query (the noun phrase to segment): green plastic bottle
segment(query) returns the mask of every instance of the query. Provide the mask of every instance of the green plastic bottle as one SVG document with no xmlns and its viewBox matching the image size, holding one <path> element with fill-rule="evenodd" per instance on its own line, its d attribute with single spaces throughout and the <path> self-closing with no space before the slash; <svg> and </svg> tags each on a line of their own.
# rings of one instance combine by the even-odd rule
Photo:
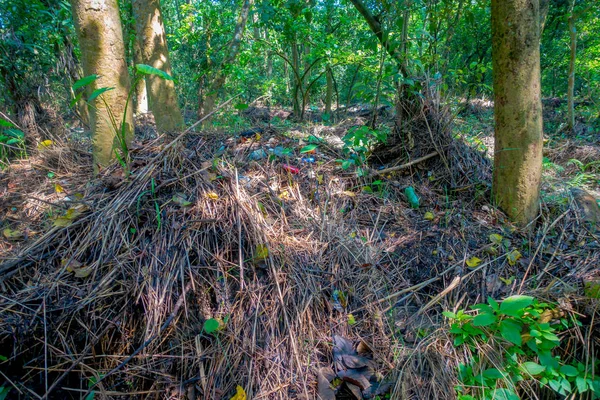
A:
<svg viewBox="0 0 600 400">
<path fill-rule="evenodd" d="M 405 194 L 410 205 L 413 209 L 415 209 L 419 208 L 419 198 L 416 193 L 413 187 L 409 186 L 409 187 L 405 188 L 404 193 Z"/>
</svg>

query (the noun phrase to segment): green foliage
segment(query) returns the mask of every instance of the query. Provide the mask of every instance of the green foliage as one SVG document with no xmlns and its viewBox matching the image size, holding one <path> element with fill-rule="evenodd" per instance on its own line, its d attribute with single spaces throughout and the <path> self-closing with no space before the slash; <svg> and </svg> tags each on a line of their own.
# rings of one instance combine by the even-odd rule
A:
<svg viewBox="0 0 600 400">
<path fill-rule="evenodd" d="M 6 162 L 10 156 L 15 154 L 22 155 L 26 155 L 25 142 L 25 137 L 24 133 L 9 121 L 0 118 L 0 161 Z"/>
<path fill-rule="evenodd" d="M 556 320 L 562 315 L 551 304 L 540 302 L 530 296 L 517 295 L 509 297 L 500 303 L 488 297 L 488 303 L 477 304 L 471 307 L 475 314 L 462 310 L 455 313 L 447 311 L 443 314 L 452 321 L 450 332 L 454 335 L 454 346 L 466 346 L 473 354 L 472 363 L 459 365 L 459 377 L 460 383 L 456 388 L 460 400 L 476 399 L 519 399 L 518 390 L 519 382 L 535 382 L 541 386 L 545 386 L 564 396 L 576 393 L 591 393 L 592 399 L 600 398 L 600 379 L 592 375 L 593 366 L 574 361 L 570 363 L 564 362 L 560 356 L 553 354 L 560 344 L 559 332 L 569 327 L 569 323 L 564 319 Z"/>
<path fill-rule="evenodd" d="M 347 134 L 342 139 L 344 143 L 343 151 L 346 159 L 337 161 L 341 163 L 342 169 L 347 170 L 353 167 L 357 167 L 357 176 L 362 176 L 366 174 L 364 167 L 369 156 L 374 146 L 380 143 L 385 143 L 389 132 L 389 127 L 383 126 L 378 129 L 371 129 L 367 126 L 354 127 L 349 129 Z"/>
</svg>

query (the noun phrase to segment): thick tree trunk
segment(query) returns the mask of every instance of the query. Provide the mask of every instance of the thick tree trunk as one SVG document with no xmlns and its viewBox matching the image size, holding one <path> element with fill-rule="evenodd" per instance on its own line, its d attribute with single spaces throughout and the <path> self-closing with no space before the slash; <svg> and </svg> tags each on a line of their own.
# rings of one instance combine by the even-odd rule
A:
<svg viewBox="0 0 600 400">
<path fill-rule="evenodd" d="M 235 61 L 240 49 L 243 36 L 250 10 L 252 7 L 254 0 L 244 0 L 236 25 L 233 38 L 230 44 L 228 52 L 220 66 L 218 71 L 211 83 L 208 92 L 200 106 L 200 117 L 205 117 L 213 111 L 218 97 L 218 93 L 226 81 L 228 71 L 230 67 Z"/>
<path fill-rule="evenodd" d="M 540 57 L 539 0 L 492 0 L 492 31 L 495 108 L 495 148 L 493 182 L 493 196 L 496 204 L 504 210 L 512 220 L 521 225 L 528 224 L 536 217 L 539 207 L 539 193 L 541 176 L 543 139 L 542 132 L 542 113 L 540 89 Z"/>
<path fill-rule="evenodd" d="M 574 6 L 574 0 L 571 2 L 570 14 L 568 20 L 568 24 L 570 35 L 570 57 L 569 61 L 568 84 L 567 101 L 568 99 L 568 117 L 567 126 L 569 131 L 573 131 L 575 124 L 574 101 L 575 73 L 576 50 L 577 42 L 577 34 L 575 25 Z"/>
<path fill-rule="evenodd" d="M 107 104 L 99 98 L 95 100 L 90 115 L 90 124 L 92 132 L 94 167 L 109 165 L 115 156 L 115 148 L 120 146 L 122 139 L 127 144 L 131 141 L 133 134 L 133 126 L 132 107 L 125 108 L 130 87 L 130 80 L 126 62 L 122 28 L 117 0 L 71 0 L 73 16 L 81 50 L 83 69 L 86 76 L 96 74 L 100 76 L 92 85 L 93 90 L 100 88 L 114 88 L 101 95 Z M 111 123 L 111 113 L 114 118 L 116 126 Z M 110 111 L 106 108 L 106 104 L 110 107 Z"/>
<path fill-rule="evenodd" d="M 165 30 L 161 13 L 159 0 L 132 0 L 134 17 L 136 21 L 136 34 L 144 63 L 172 75 Z M 185 124 L 178 104 L 177 95 L 173 81 L 164 79 L 156 75 L 146 75 L 146 82 L 149 107 L 155 119 L 158 132 L 169 132 L 181 129 Z"/>
</svg>

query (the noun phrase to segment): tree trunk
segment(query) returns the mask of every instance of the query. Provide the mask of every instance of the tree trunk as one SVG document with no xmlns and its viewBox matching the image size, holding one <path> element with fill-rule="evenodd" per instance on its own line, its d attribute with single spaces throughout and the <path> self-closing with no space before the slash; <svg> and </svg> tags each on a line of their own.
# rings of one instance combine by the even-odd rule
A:
<svg viewBox="0 0 600 400">
<path fill-rule="evenodd" d="M 573 131 L 575 124 L 574 101 L 575 73 L 576 50 L 577 40 L 577 36 L 575 24 L 574 7 L 574 0 L 573 0 L 570 9 L 570 14 L 568 20 L 568 24 L 570 36 L 570 57 L 569 62 L 568 85 L 568 91 L 567 95 L 568 103 L 568 117 L 567 126 L 569 131 Z"/>
<path fill-rule="evenodd" d="M 146 79 L 144 77 L 135 81 L 135 93 L 134 114 L 138 116 L 149 112 L 147 89 Z M 142 51 L 139 44 L 139 42 L 136 38 L 136 40 L 132 40 L 133 44 L 133 54 L 134 64 L 143 64 L 144 62 L 142 55 Z"/>
<path fill-rule="evenodd" d="M 333 87 L 333 78 L 332 74 L 333 74 L 331 69 L 329 65 L 326 68 L 326 86 L 325 109 L 325 113 L 331 118 L 332 110 Z"/>
<path fill-rule="evenodd" d="M 205 117 L 213 111 L 215 106 L 219 91 L 225 83 L 229 69 L 234 62 L 239 52 L 250 9 L 252 8 L 253 2 L 255 0 L 244 0 L 236 25 L 233 38 L 230 44 L 228 52 L 218 70 L 215 77 L 212 81 L 207 94 L 204 99 L 203 103 L 200 107 L 200 117 Z"/>
<path fill-rule="evenodd" d="M 134 17 L 136 21 L 136 34 L 144 63 L 163 71 L 170 75 L 172 74 L 165 31 L 161 12 L 159 0 L 132 0 Z M 164 79 L 156 75 L 145 75 L 149 107 L 154 116 L 158 132 L 169 132 L 181 129 L 185 124 L 178 104 L 177 95 L 173 81 Z"/>
<path fill-rule="evenodd" d="M 101 88 L 115 88 L 100 95 L 106 102 L 98 98 L 94 102 L 90 117 L 90 124 L 92 132 L 94 167 L 109 165 L 115 156 L 115 150 L 122 142 L 129 144 L 133 135 L 133 125 L 132 108 L 126 106 L 130 84 L 130 80 L 126 62 L 122 28 L 117 0 L 71 0 L 72 11 L 81 51 L 83 68 L 85 76 L 96 74 L 100 76 L 92 85 L 92 91 Z M 114 118 L 116 127 L 111 122 L 111 113 Z"/>
<path fill-rule="evenodd" d="M 540 53 L 539 0 L 492 0 L 492 43 L 495 104 L 495 149 L 493 179 L 493 196 L 497 205 L 503 209 L 512 220 L 521 225 L 526 225 L 536 217 L 539 209 L 539 194 L 542 165 L 543 138 L 542 131 L 542 113 L 540 87 Z"/>
</svg>

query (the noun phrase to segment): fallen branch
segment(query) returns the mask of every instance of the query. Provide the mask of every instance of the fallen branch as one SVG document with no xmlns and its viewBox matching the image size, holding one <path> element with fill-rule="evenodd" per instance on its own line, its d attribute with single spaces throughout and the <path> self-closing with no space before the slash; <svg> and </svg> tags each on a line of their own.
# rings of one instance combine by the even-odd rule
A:
<svg viewBox="0 0 600 400">
<path fill-rule="evenodd" d="M 393 172 L 405 169 L 434 157 L 440 154 L 436 151 L 416 159 L 407 163 L 392 167 L 372 172 L 370 176 L 382 175 Z"/>
</svg>

